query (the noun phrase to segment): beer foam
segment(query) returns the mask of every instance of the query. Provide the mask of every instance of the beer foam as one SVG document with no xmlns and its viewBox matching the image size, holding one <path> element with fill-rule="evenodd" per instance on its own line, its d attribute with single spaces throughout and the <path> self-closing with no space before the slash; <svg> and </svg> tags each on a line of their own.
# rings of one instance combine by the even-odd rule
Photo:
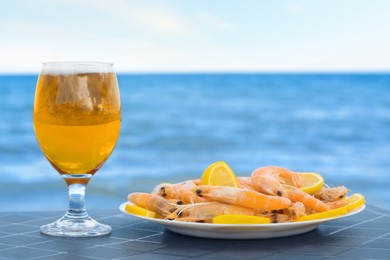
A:
<svg viewBox="0 0 390 260">
<path fill-rule="evenodd" d="M 43 62 L 41 74 L 56 75 L 69 75 L 81 73 L 114 73 L 113 63 L 105 62 Z"/>
</svg>

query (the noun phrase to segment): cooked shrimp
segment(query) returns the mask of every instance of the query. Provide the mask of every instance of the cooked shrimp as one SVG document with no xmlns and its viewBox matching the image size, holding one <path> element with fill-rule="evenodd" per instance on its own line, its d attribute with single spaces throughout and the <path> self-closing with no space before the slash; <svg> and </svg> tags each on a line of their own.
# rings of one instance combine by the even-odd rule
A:
<svg viewBox="0 0 390 260">
<path fill-rule="evenodd" d="M 265 216 L 270 218 L 270 222 L 273 223 L 279 223 L 290 222 L 291 220 L 291 219 L 288 215 L 284 214 L 276 213 L 271 213 Z"/>
<path fill-rule="evenodd" d="M 292 202 L 287 198 L 266 195 L 258 192 L 233 187 L 217 186 L 213 186 L 201 185 L 194 188 L 198 196 L 211 200 L 240 206 L 268 210 L 274 210 L 283 209 L 289 207 Z"/>
<path fill-rule="evenodd" d="M 293 220 L 306 215 L 306 209 L 305 205 L 301 202 L 297 201 L 299 202 L 293 202 L 290 207 L 287 208 L 283 210 L 284 214 L 285 214 L 290 217 L 291 220 Z"/>
<path fill-rule="evenodd" d="M 253 184 L 252 179 L 251 181 L 251 177 L 237 177 L 238 182 L 240 187 L 241 188 L 254 191 L 258 191 L 257 190 Z"/>
<path fill-rule="evenodd" d="M 192 203 L 204 202 L 206 200 L 202 198 L 201 198 L 196 195 L 192 189 L 197 186 L 196 185 L 193 181 L 186 181 L 179 183 L 175 184 L 163 183 L 158 185 L 153 189 L 152 193 L 163 197 L 167 199 L 176 199 L 181 201 L 185 204 Z"/>
<path fill-rule="evenodd" d="M 348 201 L 344 199 L 339 200 L 330 202 L 327 202 L 326 205 L 331 209 L 333 209 L 345 206 L 348 204 Z"/>
<path fill-rule="evenodd" d="M 137 193 L 132 193 L 128 195 L 128 200 L 136 205 L 149 210 L 153 211 L 162 216 L 166 216 L 175 211 L 177 207 L 173 204 L 169 202 L 165 199 L 157 195 L 148 193 L 144 193 L 136 192 Z"/>
<path fill-rule="evenodd" d="M 314 194 L 315 197 L 325 202 L 331 202 L 339 200 L 345 198 L 349 190 L 346 187 L 342 186 L 337 186 L 339 187 L 327 188 L 323 188 L 319 191 L 315 193 Z"/>
<path fill-rule="evenodd" d="M 218 215 L 229 214 L 237 214 L 255 216 L 253 215 L 258 215 L 258 210 L 251 208 L 249 208 L 233 205 L 217 202 L 203 202 L 205 203 L 189 204 L 181 206 L 174 212 L 166 217 L 166 219 L 190 222 L 211 222 L 212 218 Z"/>
<path fill-rule="evenodd" d="M 330 208 L 329 206 L 320 200 L 311 195 L 308 194 L 298 189 L 294 189 L 288 193 L 289 197 L 290 198 L 292 202 L 302 202 L 305 206 L 315 210 L 315 211 L 322 212 L 329 210 Z"/>
<path fill-rule="evenodd" d="M 298 174 L 285 168 L 273 166 L 268 166 L 266 167 L 262 167 L 257 169 L 253 171 L 251 175 L 251 179 L 255 187 L 262 192 L 266 194 L 287 197 L 287 193 L 283 187 L 283 184 L 285 184 L 285 179 L 290 181 L 297 188 L 301 187 L 302 183 L 301 175 Z"/>
<path fill-rule="evenodd" d="M 196 185 L 201 185 L 201 179 L 192 179 L 191 181 Z"/>
</svg>

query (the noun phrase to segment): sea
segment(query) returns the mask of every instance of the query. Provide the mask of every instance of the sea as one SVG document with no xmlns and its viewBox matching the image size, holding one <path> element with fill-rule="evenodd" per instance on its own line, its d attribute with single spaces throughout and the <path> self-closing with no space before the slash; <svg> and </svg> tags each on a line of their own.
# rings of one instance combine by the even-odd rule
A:
<svg viewBox="0 0 390 260">
<path fill-rule="evenodd" d="M 237 176 L 248 176 L 256 168 L 269 165 L 281 166 L 298 172 L 316 172 L 322 175 L 329 186 L 343 185 L 350 189 L 350 193 L 360 193 L 365 196 L 367 204 L 390 210 L 390 74 L 379 73 L 180 73 L 176 74 L 118 74 L 122 108 L 122 123 L 120 136 L 114 152 L 105 164 L 94 176 L 88 185 L 86 197 L 86 209 L 118 209 L 119 205 L 127 200 L 127 195 L 134 191 L 151 192 L 154 186 L 162 182 L 172 183 L 200 177 L 204 170 L 213 162 L 224 161 L 229 164 Z M 35 89 L 38 75 L 13 75 L 0 75 L 0 211 L 28 211 L 67 210 L 68 197 L 65 182 L 44 157 L 35 138 L 32 116 Z"/>
</svg>

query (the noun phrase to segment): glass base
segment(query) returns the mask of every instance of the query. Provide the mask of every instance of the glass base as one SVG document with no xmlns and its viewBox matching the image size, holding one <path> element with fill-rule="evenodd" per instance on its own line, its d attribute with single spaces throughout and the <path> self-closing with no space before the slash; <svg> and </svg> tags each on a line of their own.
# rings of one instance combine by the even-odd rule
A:
<svg viewBox="0 0 390 260">
<path fill-rule="evenodd" d="M 89 237 L 107 235 L 112 231 L 110 226 L 99 223 L 90 217 L 88 216 L 84 218 L 71 218 L 66 215 L 65 216 L 50 224 L 45 225 L 41 226 L 40 231 L 44 234 L 54 236 L 82 237 Z"/>
</svg>

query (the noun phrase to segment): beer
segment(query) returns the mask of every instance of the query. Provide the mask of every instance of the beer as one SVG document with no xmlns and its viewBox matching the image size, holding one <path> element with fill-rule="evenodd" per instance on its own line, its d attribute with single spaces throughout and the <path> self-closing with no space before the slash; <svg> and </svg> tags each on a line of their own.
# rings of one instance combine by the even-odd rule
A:
<svg viewBox="0 0 390 260">
<path fill-rule="evenodd" d="M 34 127 L 38 142 L 44 154 L 57 171 L 65 177 L 90 177 L 100 168 L 110 155 L 114 148 L 118 138 L 121 124 L 121 109 L 116 77 L 114 73 L 81 73 L 67 75 L 41 74 L 38 80 L 34 108 Z M 69 180 L 68 184 L 75 181 Z"/>
</svg>

